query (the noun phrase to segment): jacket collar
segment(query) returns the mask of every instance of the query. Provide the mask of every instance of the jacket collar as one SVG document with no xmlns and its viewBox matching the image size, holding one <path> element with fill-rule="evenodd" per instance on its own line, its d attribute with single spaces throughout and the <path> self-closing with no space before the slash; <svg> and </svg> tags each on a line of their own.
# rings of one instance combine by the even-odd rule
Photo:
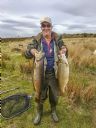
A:
<svg viewBox="0 0 96 128">
<path fill-rule="evenodd" d="M 56 33 L 52 31 L 52 39 L 53 39 L 57 42 L 59 40 L 60 36 Z M 42 32 L 40 33 L 36 36 L 34 38 L 37 42 L 41 42 L 41 39 L 43 36 Z"/>
</svg>

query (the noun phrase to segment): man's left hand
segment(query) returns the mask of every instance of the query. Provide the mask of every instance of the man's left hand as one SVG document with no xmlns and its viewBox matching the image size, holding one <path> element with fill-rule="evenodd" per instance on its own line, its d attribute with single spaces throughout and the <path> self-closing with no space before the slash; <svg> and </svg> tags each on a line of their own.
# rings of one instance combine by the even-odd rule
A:
<svg viewBox="0 0 96 128">
<path fill-rule="evenodd" d="M 60 52 L 60 54 L 66 54 L 67 48 L 64 46 L 62 46 Z"/>
</svg>

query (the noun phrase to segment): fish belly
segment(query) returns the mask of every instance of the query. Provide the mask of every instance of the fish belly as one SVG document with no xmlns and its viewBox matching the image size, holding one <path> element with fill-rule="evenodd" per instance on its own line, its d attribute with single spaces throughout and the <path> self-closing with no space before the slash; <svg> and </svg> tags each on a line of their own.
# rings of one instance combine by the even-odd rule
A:
<svg viewBox="0 0 96 128">
<path fill-rule="evenodd" d="M 69 78 L 69 65 L 68 65 L 61 63 L 62 64 L 58 64 L 58 80 L 60 91 L 61 96 L 63 93 L 64 95 L 65 89 L 66 89 Z"/>
<path fill-rule="evenodd" d="M 39 63 L 38 66 L 37 64 L 34 70 L 34 81 L 35 95 L 38 100 L 40 97 L 41 89 L 43 76 L 44 72 L 43 74 L 43 67 L 44 69 L 43 63 Z"/>
</svg>

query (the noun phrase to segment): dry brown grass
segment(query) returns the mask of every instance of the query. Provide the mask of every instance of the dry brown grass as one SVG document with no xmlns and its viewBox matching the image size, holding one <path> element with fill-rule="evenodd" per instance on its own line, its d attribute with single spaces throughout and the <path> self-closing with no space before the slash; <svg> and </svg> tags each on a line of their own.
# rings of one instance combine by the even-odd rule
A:
<svg viewBox="0 0 96 128">
<path fill-rule="evenodd" d="M 93 53 L 96 48 L 96 41 L 95 43 L 96 39 L 94 38 L 89 38 L 85 40 L 86 39 L 83 39 L 79 38 L 81 39 L 68 40 L 70 41 L 66 43 L 68 47 L 69 53 L 69 57 L 77 66 L 81 66 L 86 67 L 86 66 L 89 67 L 96 67 L 96 55 L 93 55 Z"/>
<path fill-rule="evenodd" d="M 8 63 L 6 62 L 11 60 L 10 56 L 6 53 L 1 53 L 0 62 L 0 64 L 3 69 L 6 68 L 7 64 Z"/>
<path fill-rule="evenodd" d="M 81 97 L 84 103 L 85 102 L 89 102 L 89 101 L 94 99 L 96 95 L 96 85 L 90 85 L 84 89 L 83 91 L 82 89 Z M 95 98 L 95 100 L 96 100 L 96 99 Z"/>
<path fill-rule="evenodd" d="M 80 102 L 85 103 L 89 103 L 89 102 L 94 100 L 95 102 L 96 98 L 96 86 L 94 85 L 90 85 L 87 87 L 83 88 L 82 86 L 72 85 L 68 85 L 66 91 L 67 96 L 69 100 L 71 103 L 71 104 Z"/>
<path fill-rule="evenodd" d="M 92 119 L 94 126 L 94 128 L 96 128 L 96 110 L 95 108 L 92 112 L 92 116 L 93 114 Z"/>
<path fill-rule="evenodd" d="M 14 51 L 18 52 L 21 52 L 21 49 L 19 48 L 12 48 L 11 52 L 16 52 Z"/>
<path fill-rule="evenodd" d="M 3 61 L 4 60 L 10 60 L 10 56 L 6 53 L 2 53 L 1 57 Z"/>
<path fill-rule="evenodd" d="M 26 75 L 27 80 L 29 76 L 29 74 L 32 78 L 31 74 L 32 76 L 34 65 L 33 60 L 29 60 L 28 62 L 22 63 L 19 65 L 20 69 L 20 71 L 23 75 L 23 79 Z"/>
<path fill-rule="evenodd" d="M 94 51 L 96 48 L 96 42 L 90 40 L 93 40 L 91 39 L 87 41 L 88 42 L 83 43 L 84 48 L 88 49 L 92 51 Z"/>
<path fill-rule="evenodd" d="M 69 99 L 72 103 L 77 103 L 75 102 L 79 101 L 82 88 L 82 87 L 74 85 L 68 85 L 66 91 L 66 93 Z"/>
</svg>

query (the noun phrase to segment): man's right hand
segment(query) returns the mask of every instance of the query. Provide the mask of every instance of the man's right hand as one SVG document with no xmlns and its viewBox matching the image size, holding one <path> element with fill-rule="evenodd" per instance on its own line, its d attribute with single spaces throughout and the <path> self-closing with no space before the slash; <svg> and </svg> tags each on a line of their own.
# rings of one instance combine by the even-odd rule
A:
<svg viewBox="0 0 96 128">
<path fill-rule="evenodd" d="M 36 52 L 37 53 L 39 52 L 35 49 L 31 49 L 31 53 L 35 56 Z"/>
</svg>

